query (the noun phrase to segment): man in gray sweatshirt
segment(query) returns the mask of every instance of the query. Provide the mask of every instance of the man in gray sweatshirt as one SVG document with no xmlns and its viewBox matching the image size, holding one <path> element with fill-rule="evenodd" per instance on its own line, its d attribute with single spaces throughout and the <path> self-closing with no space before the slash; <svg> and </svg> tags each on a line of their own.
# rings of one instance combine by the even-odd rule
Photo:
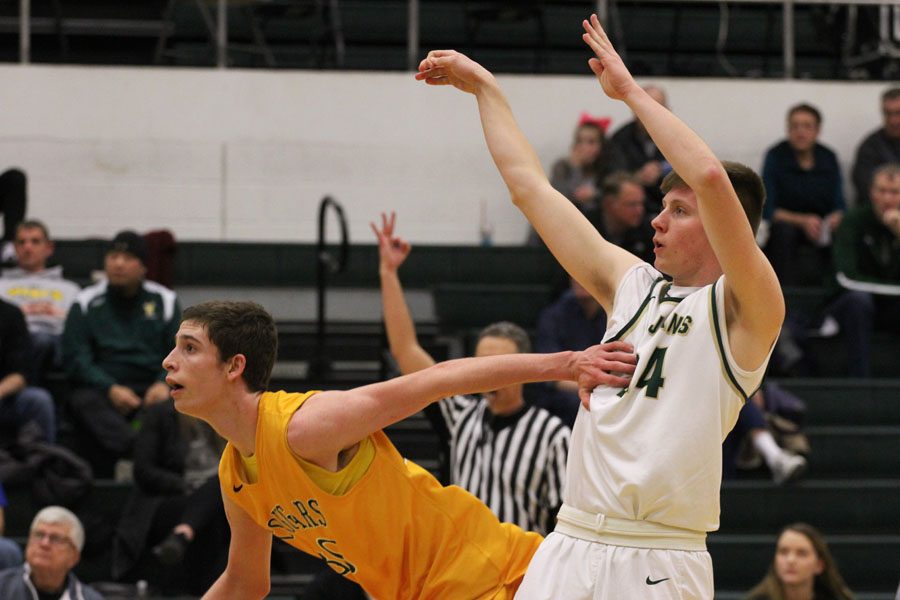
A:
<svg viewBox="0 0 900 600">
<path fill-rule="evenodd" d="M 29 380 L 36 384 L 42 380 L 44 372 L 49 368 L 60 368 L 61 338 L 67 313 L 80 289 L 74 282 L 62 278 L 62 266 L 47 267 L 47 263 L 54 251 L 54 244 L 50 239 L 47 227 L 38 220 L 28 220 L 20 223 L 16 230 L 14 242 L 17 260 L 17 267 L 4 269 L 0 278 L 0 298 L 19 307 L 25 316 L 32 343 L 33 352 Z"/>
</svg>

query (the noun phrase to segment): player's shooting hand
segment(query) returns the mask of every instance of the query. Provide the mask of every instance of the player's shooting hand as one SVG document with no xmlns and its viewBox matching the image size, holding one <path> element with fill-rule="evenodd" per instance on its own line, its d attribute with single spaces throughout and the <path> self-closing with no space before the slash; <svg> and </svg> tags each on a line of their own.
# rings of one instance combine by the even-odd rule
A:
<svg viewBox="0 0 900 600">
<path fill-rule="evenodd" d="M 401 238 L 394 235 L 396 216 L 392 211 L 389 215 L 382 212 L 381 217 L 382 224 L 380 230 L 375 224 L 370 222 L 370 226 L 375 234 L 378 241 L 380 264 L 380 271 L 385 272 L 396 272 L 406 259 L 411 250 L 411 245 Z"/>
<path fill-rule="evenodd" d="M 583 20 L 583 26 L 585 33 L 581 36 L 585 42 L 594 52 L 596 57 L 589 60 L 590 67 L 597 77 L 606 95 L 612 99 L 621 100 L 625 99 L 631 91 L 638 87 L 631 74 L 614 48 L 606 33 L 602 27 L 596 14 L 592 14 L 589 20 Z"/>
<path fill-rule="evenodd" d="M 490 72 L 476 62 L 464 55 L 453 50 L 434 50 L 429 52 L 425 59 L 421 61 L 418 72 L 415 76 L 416 80 L 424 81 L 430 85 L 452 85 L 462 91 L 474 94 L 482 82 L 492 79 Z"/>
<path fill-rule="evenodd" d="M 592 390 L 599 385 L 623 388 L 628 386 L 635 369 L 637 358 L 632 345 L 626 342 L 616 341 L 592 346 L 581 352 L 576 363 L 574 380 L 578 382 L 579 394 L 582 403 L 586 408 L 590 408 L 589 403 Z"/>
</svg>

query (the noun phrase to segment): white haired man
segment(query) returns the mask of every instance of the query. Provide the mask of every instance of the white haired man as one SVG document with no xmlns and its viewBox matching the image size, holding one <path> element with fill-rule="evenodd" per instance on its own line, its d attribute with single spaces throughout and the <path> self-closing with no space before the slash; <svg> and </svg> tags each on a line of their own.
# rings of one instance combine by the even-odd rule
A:
<svg viewBox="0 0 900 600">
<path fill-rule="evenodd" d="M 31 600 L 35 598 L 54 598 L 58 600 L 103 600 L 102 596 L 92 588 L 79 581 L 71 570 L 78 564 L 85 537 L 83 527 L 77 516 L 63 507 L 49 506 L 38 512 L 32 522 L 25 552 L 25 563 L 21 566 L 0 571 L 0 598 L 7 600 Z"/>
</svg>

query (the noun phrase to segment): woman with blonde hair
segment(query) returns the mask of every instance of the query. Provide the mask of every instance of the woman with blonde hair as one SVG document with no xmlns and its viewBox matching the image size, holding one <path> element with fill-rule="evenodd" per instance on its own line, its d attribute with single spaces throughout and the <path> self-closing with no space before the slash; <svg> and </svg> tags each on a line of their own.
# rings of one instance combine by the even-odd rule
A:
<svg viewBox="0 0 900 600">
<path fill-rule="evenodd" d="M 815 528 L 805 523 L 795 523 L 785 527 L 779 535 L 774 559 L 765 578 L 747 594 L 746 600 L 853 600 L 854 596 L 845 583 L 837 568 L 823 535 Z"/>
</svg>

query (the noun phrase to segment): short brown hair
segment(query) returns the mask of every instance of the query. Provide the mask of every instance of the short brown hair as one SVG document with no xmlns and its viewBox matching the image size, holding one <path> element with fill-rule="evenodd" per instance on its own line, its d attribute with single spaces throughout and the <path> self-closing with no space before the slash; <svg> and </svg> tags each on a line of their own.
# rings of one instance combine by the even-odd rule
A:
<svg viewBox="0 0 900 600">
<path fill-rule="evenodd" d="M 485 327 L 479 332 L 476 343 L 487 337 L 495 337 L 509 340 L 515 344 L 518 353 L 529 353 L 531 350 L 531 344 L 530 339 L 526 331 L 520 326 L 508 321 L 499 321 L 491 324 Z"/>
<path fill-rule="evenodd" d="M 623 185 L 630 183 L 638 187 L 643 188 L 639 180 L 631 173 L 619 170 L 611 174 L 604 179 L 602 183 L 602 198 L 613 197 L 617 197 L 621 192 Z"/>
<path fill-rule="evenodd" d="M 881 165 L 875 169 L 872 175 L 870 185 L 874 185 L 875 180 L 879 177 L 884 176 L 889 179 L 893 179 L 900 176 L 900 163 L 887 163 L 882 165 Z"/>
<path fill-rule="evenodd" d="M 807 103 L 800 103 L 790 108 L 787 115 L 788 121 L 796 112 L 804 112 L 811 115 L 816 122 L 816 126 L 820 126 L 822 122 L 822 115 L 818 109 Z"/>
<path fill-rule="evenodd" d="M 21 231 L 28 229 L 40 229 L 46 241 L 50 239 L 48 228 L 42 221 L 31 219 L 33 220 L 25 220 L 19 223 L 16 228 L 16 235 Z"/>
<path fill-rule="evenodd" d="M 766 194 L 763 182 L 759 175 L 750 168 L 740 163 L 729 161 L 721 161 L 723 166 L 733 186 L 751 226 L 753 233 L 756 234 L 760 223 Z M 660 187 L 664 194 L 676 187 L 689 187 L 673 169 L 663 180 Z"/>
<path fill-rule="evenodd" d="M 881 99 L 882 103 L 900 98 L 900 87 L 892 87 L 883 92 Z"/>
<path fill-rule="evenodd" d="M 211 301 L 189 307 L 183 311 L 182 322 L 189 321 L 203 326 L 210 340 L 218 349 L 220 360 L 223 362 L 238 354 L 244 354 L 246 361 L 243 378 L 250 392 L 266 391 L 277 354 L 278 341 L 275 324 L 271 315 L 258 303 L 242 301 Z"/>
</svg>

